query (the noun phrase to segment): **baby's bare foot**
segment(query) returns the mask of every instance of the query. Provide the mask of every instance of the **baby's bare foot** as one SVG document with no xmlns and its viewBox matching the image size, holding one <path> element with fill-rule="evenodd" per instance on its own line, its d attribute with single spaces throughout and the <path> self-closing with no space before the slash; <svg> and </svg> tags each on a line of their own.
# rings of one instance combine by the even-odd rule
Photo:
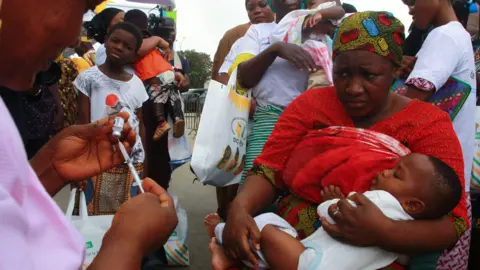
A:
<svg viewBox="0 0 480 270">
<path fill-rule="evenodd" d="M 323 188 L 323 189 L 321 192 L 321 196 L 324 202 L 325 201 L 335 199 L 344 199 L 345 197 L 342 192 L 340 188 L 337 186 L 330 185 Z"/>
<path fill-rule="evenodd" d="M 216 239 L 217 238 L 212 238 L 210 243 L 209 245 L 209 249 L 212 255 L 212 266 L 213 270 L 227 270 L 234 265 L 234 261 L 233 261 L 227 257 L 223 249 L 220 245 L 217 244 Z"/>
<path fill-rule="evenodd" d="M 215 237 L 215 229 L 218 224 L 222 222 L 222 220 L 218 214 L 217 213 L 213 213 L 207 215 L 204 220 L 204 223 L 207 230 L 208 235 L 212 238 Z"/>
</svg>

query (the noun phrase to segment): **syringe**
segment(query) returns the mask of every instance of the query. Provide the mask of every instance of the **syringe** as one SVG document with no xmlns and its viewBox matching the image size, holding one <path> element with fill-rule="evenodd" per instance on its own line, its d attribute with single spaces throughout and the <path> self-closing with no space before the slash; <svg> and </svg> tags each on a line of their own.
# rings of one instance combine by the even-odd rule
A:
<svg viewBox="0 0 480 270">
<path fill-rule="evenodd" d="M 141 192 L 144 193 L 144 190 L 142 186 L 142 182 L 133 164 L 132 160 L 128 154 L 124 146 L 120 141 L 119 138 L 120 138 L 124 123 L 124 119 L 120 117 L 116 117 L 114 121 L 113 129 L 112 134 L 114 137 L 118 139 L 119 147 L 122 154 L 134 178 L 135 183 L 138 185 Z"/>
</svg>

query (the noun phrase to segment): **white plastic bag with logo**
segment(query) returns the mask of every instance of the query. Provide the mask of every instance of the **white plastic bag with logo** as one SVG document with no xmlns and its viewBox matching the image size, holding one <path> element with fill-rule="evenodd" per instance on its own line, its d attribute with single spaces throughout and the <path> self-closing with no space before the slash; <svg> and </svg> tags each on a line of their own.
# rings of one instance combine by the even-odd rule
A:
<svg viewBox="0 0 480 270">
<path fill-rule="evenodd" d="M 77 189 L 72 189 L 66 213 L 67 217 L 85 239 L 86 246 L 86 254 L 83 266 L 82 267 L 83 270 L 87 269 L 100 250 L 104 236 L 111 226 L 113 218 L 113 215 L 96 216 L 88 216 L 88 212 L 86 200 L 84 192 L 80 192 L 79 212 L 79 216 L 72 216 L 75 204 L 75 198 L 77 193 Z"/>
<path fill-rule="evenodd" d="M 239 95 L 235 90 L 237 72 L 236 70 L 230 75 L 230 80 L 227 86 L 215 81 L 211 81 L 209 87 L 202 114 L 196 139 L 191 163 L 191 167 L 199 180 L 204 184 L 221 187 L 239 183 L 244 168 L 246 149 L 246 142 L 248 130 L 248 120 L 251 95 L 249 90 L 248 96 Z"/>
</svg>

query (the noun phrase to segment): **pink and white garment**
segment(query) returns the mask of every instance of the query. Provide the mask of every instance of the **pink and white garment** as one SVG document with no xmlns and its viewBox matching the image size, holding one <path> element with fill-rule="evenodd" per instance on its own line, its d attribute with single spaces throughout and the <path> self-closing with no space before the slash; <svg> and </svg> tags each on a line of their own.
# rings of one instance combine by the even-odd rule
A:
<svg viewBox="0 0 480 270">
<path fill-rule="evenodd" d="M 328 36 L 324 35 L 312 35 L 309 39 L 302 43 L 302 34 L 303 24 L 307 16 L 315 14 L 317 11 L 337 6 L 336 5 L 336 1 L 332 1 L 319 5 L 316 9 L 306 10 L 296 10 L 289 13 L 280 21 L 270 36 L 270 40 L 272 44 L 275 43 L 282 42 L 299 45 L 309 52 L 313 59 L 316 65 L 322 67 L 326 73 L 328 81 L 333 82 L 332 73 L 332 65 L 333 67 L 331 53 L 327 45 Z M 335 26 L 339 23 L 336 21 L 332 21 L 332 22 Z"/>
</svg>

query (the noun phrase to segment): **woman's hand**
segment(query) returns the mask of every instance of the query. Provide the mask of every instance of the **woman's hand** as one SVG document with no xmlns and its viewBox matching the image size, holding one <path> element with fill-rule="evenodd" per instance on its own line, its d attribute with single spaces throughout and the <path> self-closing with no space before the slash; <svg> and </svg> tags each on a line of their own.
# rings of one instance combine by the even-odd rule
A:
<svg viewBox="0 0 480 270">
<path fill-rule="evenodd" d="M 164 53 L 163 54 L 164 59 L 168 62 L 172 61 L 174 57 L 173 54 L 172 50 L 168 46 L 164 48 L 162 48 L 162 49 Z"/>
<path fill-rule="evenodd" d="M 174 202 L 167 192 L 151 179 L 144 179 L 143 186 L 146 192 L 129 200 L 119 208 L 113 220 L 111 227 L 104 237 L 102 247 L 98 255 L 88 269 L 138 269 L 141 263 L 142 258 L 150 252 L 156 250 L 165 244 L 168 239 L 173 232 L 178 222 L 174 206 Z"/>
<path fill-rule="evenodd" d="M 173 200 L 167 192 L 155 182 L 151 179 L 147 178 L 143 182 L 142 186 L 144 187 L 145 193 L 134 197 L 122 205 L 118 210 L 113 220 L 111 229 L 107 233 L 109 237 L 127 237 L 131 239 L 132 245 L 141 250 L 144 255 L 164 245 L 177 226 L 178 221 Z M 104 237 L 108 242 L 108 236 Z"/>
<path fill-rule="evenodd" d="M 175 81 L 177 81 L 177 87 L 181 88 L 180 89 L 184 87 L 185 85 L 185 76 L 180 72 L 175 72 Z"/>
<path fill-rule="evenodd" d="M 223 233 L 223 245 L 226 255 L 232 259 L 239 260 L 247 260 L 255 266 L 258 266 L 258 262 L 254 252 L 249 243 L 250 239 L 253 247 L 258 251 L 260 248 L 260 232 L 252 216 L 239 207 L 231 208 Z"/>
<path fill-rule="evenodd" d="M 272 46 L 276 46 L 275 49 L 279 57 L 280 57 L 288 61 L 294 65 L 300 70 L 303 71 L 316 72 L 317 68 L 313 59 L 311 55 L 305 50 L 301 47 L 293 44 L 283 43 L 277 43 Z"/>
<path fill-rule="evenodd" d="M 325 217 L 321 217 L 322 221 L 322 226 L 328 234 L 335 238 L 339 238 L 345 242 L 357 246 L 379 246 L 384 230 L 394 222 L 385 216 L 377 206 L 372 203 L 369 199 L 362 194 L 357 193 L 347 198 L 356 203 L 357 207 L 352 206 L 346 199 L 340 200 L 337 204 L 338 207 L 333 207 L 329 208 L 329 214 L 337 224 L 330 224 Z"/>
<path fill-rule="evenodd" d="M 118 147 L 118 140 L 112 136 L 112 130 L 114 117 L 103 119 L 91 124 L 85 125 L 78 125 L 72 126 L 62 131 L 49 142 L 45 147 L 41 149 L 37 156 L 33 158 L 31 163 L 35 170 L 34 164 L 45 163 L 53 168 L 56 173 L 65 184 L 71 181 L 80 181 L 99 174 L 117 165 L 122 163 L 124 159 Z M 129 152 L 136 141 L 136 134 L 127 123 L 129 117 L 128 113 L 123 112 L 117 115 L 124 118 L 125 122 L 122 134 L 120 140 Z"/>
</svg>

